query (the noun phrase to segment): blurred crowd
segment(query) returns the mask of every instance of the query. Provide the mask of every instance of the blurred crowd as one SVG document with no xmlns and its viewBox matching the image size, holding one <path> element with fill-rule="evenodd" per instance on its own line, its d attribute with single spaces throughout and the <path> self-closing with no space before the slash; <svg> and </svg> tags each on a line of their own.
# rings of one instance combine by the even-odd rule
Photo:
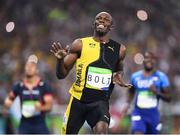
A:
<svg viewBox="0 0 180 135">
<path fill-rule="evenodd" d="M 29 55 L 34 54 L 38 55 L 40 73 L 43 79 L 50 83 L 53 89 L 55 106 L 53 110 L 54 114 L 62 115 L 64 111 L 64 105 L 66 105 L 69 98 L 68 90 L 75 79 L 74 68 L 65 80 L 58 80 L 55 75 L 55 66 L 56 60 L 50 52 L 49 50 L 53 41 L 60 41 L 64 47 L 65 46 L 71 43 L 74 39 L 92 35 L 93 29 L 93 21 L 96 14 L 101 11 L 105 11 L 110 12 L 114 20 L 114 28 L 111 33 L 113 38 L 123 44 L 127 47 L 127 56 L 125 60 L 124 67 L 125 72 L 124 77 L 128 82 L 132 72 L 142 68 L 142 65 L 137 64 L 134 60 L 134 56 L 138 53 L 143 53 L 148 50 L 156 53 L 158 60 L 158 68 L 167 73 L 171 82 L 171 88 L 173 95 L 173 100 L 171 104 L 165 108 L 161 108 L 165 115 L 170 114 L 176 117 L 180 114 L 180 67 L 180 44 L 180 0 L 123 0 L 119 1 L 105 0 L 85 0 L 87 1 L 79 0 L 39 0 L 33 1 L 29 0 L 23 1 L 25 0 L 7 0 L 5 1 L 0 1 L 0 72 L 0 104 L 2 104 L 7 92 L 11 90 L 13 83 L 21 79 L 23 75 L 24 65 Z M 123 95 L 127 92 L 119 87 L 116 87 L 111 99 L 111 110 L 114 116 L 120 117 L 119 110 L 115 110 L 114 108 L 121 108 L 121 103 L 125 100 Z M 142 21 L 137 18 L 136 14 L 138 10 L 144 10 L 148 13 L 148 18 L 146 21 Z M 8 22 L 15 22 L 15 29 L 11 32 L 7 32 L 5 28 Z M 128 118 L 124 120 L 124 126 L 128 125 Z M 169 123 L 173 124 L 173 119 L 171 118 Z M 172 110 L 171 114 L 168 110 L 170 107 Z M 180 131 L 180 129 L 170 129 L 175 130 Z"/>
</svg>

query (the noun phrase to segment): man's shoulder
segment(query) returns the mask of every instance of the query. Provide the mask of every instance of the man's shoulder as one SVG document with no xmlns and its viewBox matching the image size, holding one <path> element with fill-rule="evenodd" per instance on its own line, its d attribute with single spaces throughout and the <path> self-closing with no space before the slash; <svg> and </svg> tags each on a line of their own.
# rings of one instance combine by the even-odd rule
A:
<svg viewBox="0 0 180 135">
<path fill-rule="evenodd" d="M 82 38 L 78 38 L 74 40 L 72 44 L 75 45 L 82 45 L 83 42 L 92 41 L 93 39 L 93 37 L 80 37 Z"/>
<path fill-rule="evenodd" d="M 93 39 L 93 37 L 92 36 L 89 36 L 85 37 L 79 38 L 79 40 L 84 40 Z"/>
<path fill-rule="evenodd" d="M 22 89 L 24 85 L 23 81 L 20 80 L 15 82 L 14 83 L 12 86 L 13 91 L 14 90 L 18 90 Z"/>
<path fill-rule="evenodd" d="M 120 46 L 118 45 L 122 45 L 125 46 L 123 44 L 116 40 L 112 39 L 110 39 L 110 42 L 114 44 Z"/>
<path fill-rule="evenodd" d="M 15 81 L 13 85 L 16 86 L 20 86 L 21 88 L 24 84 L 22 80 L 17 80 L 19 81 Z"/>
<path fill-rule="evenodd" d="M 167 77 L 167 74 L 165 72 L 158 70 L 157 70 L 155 74 L 160 77 Z"/>
</svg>

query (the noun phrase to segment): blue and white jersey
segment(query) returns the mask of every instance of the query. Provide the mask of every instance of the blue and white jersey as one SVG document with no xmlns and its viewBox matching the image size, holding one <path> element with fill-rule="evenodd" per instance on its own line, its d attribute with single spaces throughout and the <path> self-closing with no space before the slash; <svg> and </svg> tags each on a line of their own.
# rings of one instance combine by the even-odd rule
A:
<svg viewBox="0 0 180 135">
<path fill-rule="evenodd" d="M 48 84 L 41 80 L 38 80 L 36 85 L 35 85 L 31 91 L 30 91 L 25 82 L 26 81 L 21 81 L 17 83 L 14 84 L 12 90 L 14 97 L 19 96 L 20 98 L 21 108 L 22 118 L 24 119 L 31 118 L 36 116 L 40 116 L 40 115 L 44 117 L 44 111 L 38 112 L 36 112 L 35 107 L 36 102 L 38 102 L 42 104 L 43 105 L 45 103 L 44 98 L 45 95 L 52 95 L 52 91 L 50 86 Z"/>
<path fill-rule="evenodd" d="M 142 69 L 141 71 L 138 71 L 132 74 L 131 79 L 131 84 L 132 84 L 135 91 L 135 101 L 134 99 L 135 105 L 135 109 L 146 110 L 146 109 L 151 110 L 151 109 L 154 110 L 154 109 L 156 110 L 158 106 L 159 98 L 152 92 L 149 89 L 151 85 L 154 85 L 158 91 L 162 91 L 160 90 L 169 86 L 169 82 L 168 78 L 166 74 L 158 70 L 154 72 L 154 73 L 147 77 L 144 77 Z"/>
</svg>

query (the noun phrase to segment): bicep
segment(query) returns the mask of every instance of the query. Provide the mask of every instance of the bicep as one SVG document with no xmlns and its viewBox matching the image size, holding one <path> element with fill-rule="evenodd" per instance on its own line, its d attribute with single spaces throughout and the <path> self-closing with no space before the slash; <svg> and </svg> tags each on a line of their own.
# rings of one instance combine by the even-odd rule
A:
<svg viewBox="0 0 180 135">
<path fill-rule="evenodd" d="M 76 61 L 80 56 L 82 48 L 82 41 L 80 39 L 76 39 L 71 45 L 70 48 L 69 53 L 64 59 L 64 64 L 66 69 L 68 70 L 72 69 L 72 68 Z"/>
<path fill-rule="evenodd" d="M 122 71 L 123 69 L 123 62 L 126 55 L 126 47 L 123 45 L 121 45 L 119 52 L 119 59 L 117 65 L 117 71 Z"/>
<path fill-rule="evenodd" d="M 169 93 L 170 87 L 169 89 L 170 84 L 169 80 L 167 76 L 168 75 L 163 74 L 161 77 L 161 91 L 165 93 Z"/>
<path fill-rule="evenodd" d="M 121 44 L 120 50 L 119 53 L 119 59 L 123 61 L 126 55 L 126 47 L 125 46 Z"/>
<path fill-rule="evenodd" d="M 10 97 L 13 97 L 14 95 L 14 98 L 19 95 L 21 87 L 20 88 L 20 83 L 15 83 L 17 84 L 13 85 L 12 90 L 9 94 Z"/>
<path fill-rule="evenodd" d="M 45 103 L 48 103 L 52 104 L 53 98 L 52 92 L 52 88 L 46 83 L 44 83 L 43 91 L 44 89 L 43 99 Z"/>
</svg>

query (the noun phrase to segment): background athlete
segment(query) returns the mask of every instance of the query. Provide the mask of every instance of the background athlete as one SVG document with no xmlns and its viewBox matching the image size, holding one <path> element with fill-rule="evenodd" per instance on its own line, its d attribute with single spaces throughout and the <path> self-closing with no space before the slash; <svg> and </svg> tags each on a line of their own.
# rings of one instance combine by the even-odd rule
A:
<svg viewBox="0 0 180 135">
<path fill-rule="evenodd" d="M 23 134 L 48 134 L 49 132 L 47 127 L 45 123 L 45 112 L 50 111 L 52 107 L 52 103 L 53 101 L 51 88 L 48 85 L 48 84 L 43 81 L 38 74 L 38 70 L 37 63 L 38 61 L 36 56 L 35 55 L 31 55 L 28 60 L 25 66 L 25 75 L 22 81 L 19 82 L 14 85 L 11 92 L 10 92 L 5 100 L 4 105 L 7 109 L 11 106 L 16 97 L 18 96 L 20 97 L 21 107 L 21 111 L 22 115 L 19 127 L 18 133 Z"/>
<path fill-rule="evenodd" d="M 94 33 L 92 37 L 88 37 L 75 40 L 71 45 L 71 47 L 67 46 L 64 50 L 60 44 L 61 43 L 53 43 L 51 51 L 57 58 L 57 63 L 56 74 L 59 79 L 65 78 L 76 62 L 76 80 L 72 86 L 70 90 L 71 98 L 64 117 L 64 121 L 62 131 L 62 133 L 72 134 L 77 134 L 82 126 L 86 120 L 96 134 L 104 133 L 108 133 L 108 125 L 110 120 L 109 109 L 109 99 L 114 86 L 113 82 L 118 84 L 124 87 L 129 87 L 132 85 L 124 83 L 122 77 L 123 65 L 123 61 L 126 53 L 126 49 L 124 45 L 120 44 L 113 40 L 109 36 L 109 32 L 111 31 L 113 23 L 112 18 L 110 14 L 106 12 L 102 12 L 97 14 L 94 21 Z"/>
<path fill-rule="evenodd" d="M 151 52 L 146 52 L 144 56 L 144 69 L 136 72 L 132 74 L 131 79 L 131 84 L 133 85 L 129 91 L 129 95 L 128 102 L 130 103 L 134 96 L 134 108 L 132 112 L 131 120 L 131 132 L 134 134 L 157 134 L 160 129 L 160 117 L 159 113 L 158 108 L 159 99 L 161 99 L 168 102 L 172 99 L 171 98 L 169 91 L 169 82 L 168 78 L 166 74 L 156 69 L 156 59 L 153 53 Z"/>
</svg>

